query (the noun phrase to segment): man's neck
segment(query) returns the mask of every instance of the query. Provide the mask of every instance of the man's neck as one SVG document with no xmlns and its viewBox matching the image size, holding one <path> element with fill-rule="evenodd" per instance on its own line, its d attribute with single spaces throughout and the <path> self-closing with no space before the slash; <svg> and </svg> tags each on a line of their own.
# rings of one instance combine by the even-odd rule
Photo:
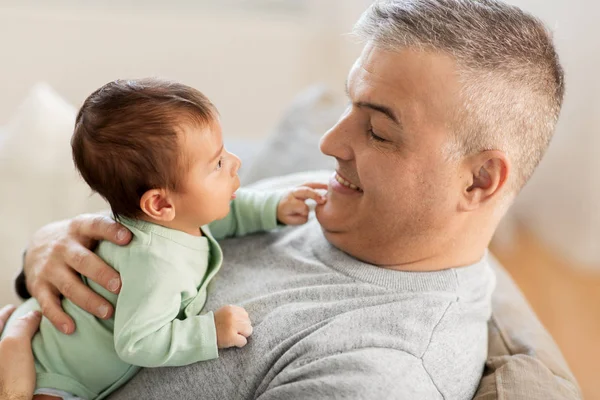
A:
<svg viewBox="0 0 600 400">
<path fill-rule="evenodd" d="M 427 238 L 407 240 L 392 242 L 381 242 L 377 243 L 365 241 L 358 243 L 348 243 L 338 234 L 323 231 L 325 238 L 334 246 L 358 260 L 384 268 L 393 270 L 421 272 L 435 271 L 471 265 L 480 261 L 485 254 L 491 237 L 483 236 L 476 238 L 437 238 L 438 240 Z"/>
</svg>

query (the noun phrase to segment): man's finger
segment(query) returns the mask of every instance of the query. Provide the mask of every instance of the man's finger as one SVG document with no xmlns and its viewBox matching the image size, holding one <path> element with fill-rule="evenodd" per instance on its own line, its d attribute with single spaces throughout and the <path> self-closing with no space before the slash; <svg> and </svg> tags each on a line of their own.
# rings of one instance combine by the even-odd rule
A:
<svg viewBox="0 0 600 400">
<path fill-rule="evenodd" d="M 94 240 L 107 240 L 119 245 L 126 245 L 131 239 L 131 232 L 122 225 L 116 222 L 108 216 L 100 215 L 94 215 L 86 214 L 75 218 L 72 223 L 72 227 L 76 234 Z"/>
<path fill-rule="evenodd" d="M 0 309 L 0 334 L 2 331 L 4 326 L 8 320 L 11 314 L 15 311 L 16 307 L 13 305 L 7 305 Z"/>
<path fill-rule="evenodd" d="M 121 287 L 120 274 L 105 263 L 101 258 L 91 251 L 78 243 L 73 245 L 66 251 L 65 258 L 66 263 L 82 275 L 97 283 L 106 289 L 114 293 L 118 293 Z M 68 298 L 67 293 L 62 293 Z"/>
<path fill-rule="evenodd" d="M 323 203 L 325 200 L 324 196 L 319 193 L 314 189 L 309 187 L 301 186 L 293 189 L 292 193 L 295 198 L 303 201 L 309 199 L 315 200 L 318 203 Z"/>
<path fill-rule="evenodd" d="M 107 300 L 84 284 L 78 275 L 67 273 L 54 276 L 53 283 L 66 299 L 67 298 L 79 307 L 101 319 L 106 319 L 113 315 L 113 307 Z"/>
<path fill-rule="evenodd" d="M 17 338 L 24 341 L 29 344 L 33 336 L 38 330 L 42 315 L 39 311 L 32 311 L 17 319 L 7 327 L 5 333 L 5 337 Z"/>
<path fill-rule="evenodd" d="M 301 185 L 302 186 L 308 187 L 314 189 L 322 189 L 327 190 L 328 188 L 328 184 L 319 182 L 308 182 Z"/>
<path fill-rule="evenodd" d="M 63 311 L 59 296 L 48 289 L 40 290 L 35 295 L 40 305 L 43 315 L 60 331 L 66 334 L 69 334 L 73 332 L 75 327 L 74 321 Z"/>
</svg>

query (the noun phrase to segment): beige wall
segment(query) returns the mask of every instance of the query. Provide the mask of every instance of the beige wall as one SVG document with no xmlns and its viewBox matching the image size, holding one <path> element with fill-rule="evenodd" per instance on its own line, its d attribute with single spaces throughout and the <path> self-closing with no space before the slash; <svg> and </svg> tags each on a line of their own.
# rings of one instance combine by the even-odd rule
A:
<svg viewBox="0 0 600 400">
<path fill-rule="evenodd" d="M 302 89 L 315 82 L 325 82 L 341 88 L 348 68 L 357 50 L 341 35 L 350 29 L 353 22 L 369 2 L 365 0 L 294 0 L 293 6 L 286 6 L 285 0 L 271 1 L 272 6 L 251 7 L 252 4 L 270 4 L 266 0 L 182 1 L 176 6 L 159 0 L 119 2 L 82 2 L 75 0 L 53 0 L 42 2 L 0 0 L 0 44 L 2 65 L 0 77 L 0 125 L 6 122 L 32 85 L 39 81 L 46 81 L 76 106 L 92 91 L 104 83 L 117 78 L 156 75 L 179 80 L 203 90 L 215 103 L 220 110 L 227 135 L 257 137 L 265 134 L 271 129 L 291 98 Z"/>
<path fill-rule="evenodd" d="M 526 224 L 540 238 L 567 258 L 600 271 L 600 156 L 600 73 L 600 26 L 597 21 L 600 14 L 600 3 L 592 0 L 510 0 L 510 2 L 530 11 L 544 20 L 555 33 L 554 37 L 566 76 L 566 96 L 555 137 L 545 158 L 536 173 L 515 204 L 513 214 Z"/>
</svg>

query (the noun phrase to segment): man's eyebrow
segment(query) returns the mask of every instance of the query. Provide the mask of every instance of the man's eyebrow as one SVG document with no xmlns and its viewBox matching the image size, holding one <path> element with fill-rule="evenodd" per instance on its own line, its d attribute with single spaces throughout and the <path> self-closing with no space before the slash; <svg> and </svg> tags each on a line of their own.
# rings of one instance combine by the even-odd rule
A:
<svg viewBox="0 0 600 400">
<path fill-rule="evenodd" d="M 363 107 L 368 108 L 381 113 L 383 114 L 398 125 L 400 125 L 399 121 L 392 109 L 388 107 L 383 105 L 366 102 L 356 102 L 358 103 L 354 103 L 359 107 Z"/>
<path fill-rule="evenodd" d="M 395 112 L 389 107 L 379 104 L 368 102 L 355 102 L 354 104 L 359 107 L 368 108 L 383 114 L 398 125 L 400 125 L 400 121 Z M 345 87 L 345 91 L 348 98 L 350 99 L 350 95 L 348 85 L 348 80 L 346 80 Z"/>
</svg>

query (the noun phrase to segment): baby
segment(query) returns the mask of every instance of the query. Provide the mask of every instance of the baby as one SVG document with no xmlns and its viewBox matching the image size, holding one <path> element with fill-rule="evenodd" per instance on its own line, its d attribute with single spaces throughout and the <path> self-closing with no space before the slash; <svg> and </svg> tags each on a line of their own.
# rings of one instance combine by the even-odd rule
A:
<svg viewBox="0 0 600 400">
<path fill-rule="evenodd" d="M 244 346 L 253 330 L 247 311 L 240 307 L 228 305 L 201 315 L 207 296 L 207 287 L 221 268 L 223 256 L 216 239 L 272 229 L 281 224 L 301 224 L 307 221 L 309 209 L 305 201 L 310 198 L 320 203 L 326 201 L 316 190 L 327 186 L 311 183 L 287 192 L 238 191 L 240 160 L 224 148 L 217 110 L 205 96 L 193 88 L 177 83 L 154 79 L 116 81 L 103 86 L 88 97 L 78 113 L 71 143 L 75 165 L 88 185 L 108 201 L 115 218 L 132 231 L 134 237 L 129 245 L 121 247 L 105 241 L 98 245 L 95 253 L 121 273 L 122 285 L 120 295 L 115 295 L 83 277 L 84 283 L 115 305 L 115 318 L 101 321 L 64 299 L 61 306 L 75 319 L 76 332 L 68 336 L 60 333 L 45 318 L 33 340 L 37 378 L 35 399 L 102 399 L 126 382 L 142 367 L 181 366 L 218 357 L 218 349 Z M 40 306 L 32 299 L 23 304 L 13 316 L 12 320 Z"/>
</svg>

